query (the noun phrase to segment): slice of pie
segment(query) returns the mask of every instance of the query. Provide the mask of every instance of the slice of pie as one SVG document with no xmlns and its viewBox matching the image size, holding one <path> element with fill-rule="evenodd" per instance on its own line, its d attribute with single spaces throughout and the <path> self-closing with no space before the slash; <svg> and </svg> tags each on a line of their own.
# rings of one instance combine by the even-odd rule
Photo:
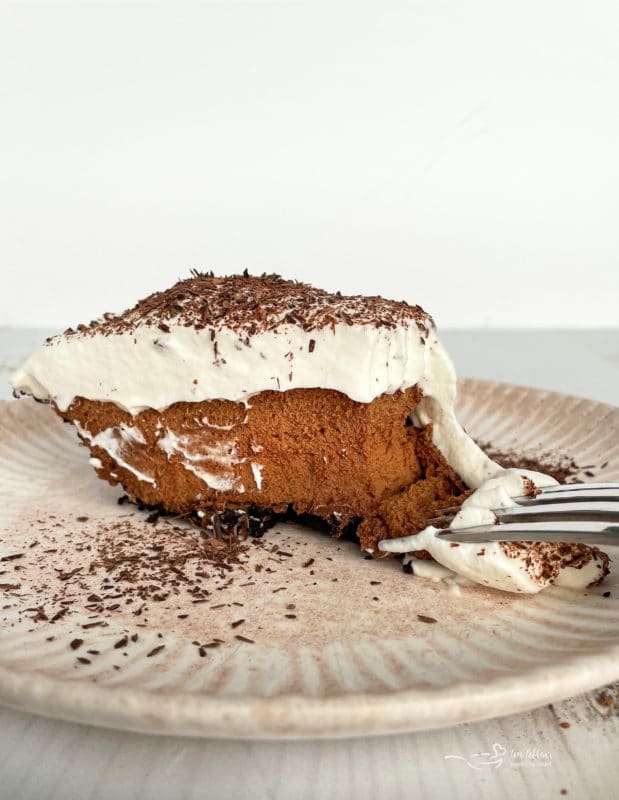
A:
<svg viewBox="0 0 619 800">
<path fill-rule="evenodd" d="M 432 318 L 419 307 L 374 297 L 336 295 L 273 275 L 220 277 L 195 272 L 191 278 L 146 298 L 121 315 L 106 314 L 100 319 L 49 339 L 13 377 L 14 392 L 49 402 L 62 418 L 74 424 L 100 477 L 122 486 L 132 500 L 176 514 L 191 514 L 216 536 L 225 531 L 258 534 L 278 519 L 320 520 L 336 534 L 355 534 L 364 550 L 379 555 L 379 542 L 414 535 L 424 528 L 437 509 L 459 503 L 488 480 L 510 474 L 486 456 L 461 428 L 454 414 L 456 383 L 454 368 L 438 340 Z M 600 579 L 607 570 L 607 558 L 594 549 L 573 546 L 554 562 L 552 575 L 528 575 L 518 590 L 534 591 L 557 577 L 563 568 L 578 561 L 587 584 Z M 520 470 L 518 474 L 540 485 L 553 479 Z M 427 543 L 413 551 L 426 558 L 433 549 Z"/>
</svg>

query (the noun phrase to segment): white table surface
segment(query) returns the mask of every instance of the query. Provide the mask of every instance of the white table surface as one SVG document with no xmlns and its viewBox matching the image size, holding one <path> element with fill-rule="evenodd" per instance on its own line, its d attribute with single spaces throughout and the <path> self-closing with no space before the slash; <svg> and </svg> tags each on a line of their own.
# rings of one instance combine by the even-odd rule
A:
<svg viewBox="0 0 619 800">
<path fill-rule="evenodd" d="M 462 798 L 489 799 L 560 798 L 565 788 L 568 797 L 604 800 L 617 795 L 619 783 L 619 700 L 610 706 L 599 703 L 601 689 L 527 713 L 435 731 L 385 737 L 330 741 L 248 742 L 151 737 L 62 722 L 0 708 L 0 799 L 17 800 L 44 798 L 71 800 L 194 798 L 201 800 L 283 798 L 329 800 L 333 798 Z M 455 361 L 459 375 L 510 382 L 576 394 L 615 404 L 619 401 L 619 330 L 578 332 L 443 331 L 442 338 Z M 9 397 L 7 375 L 47 332 L 0 328 L 0 397 Z M 496 742 L 508 751 L 500 766 L 472 769 L 460 760 L 445 760 L 445 754 L 464 755 L 490 751 Z M 616 699 L 619 694 L 619 683 L 603 690 Z"/>
</svg>

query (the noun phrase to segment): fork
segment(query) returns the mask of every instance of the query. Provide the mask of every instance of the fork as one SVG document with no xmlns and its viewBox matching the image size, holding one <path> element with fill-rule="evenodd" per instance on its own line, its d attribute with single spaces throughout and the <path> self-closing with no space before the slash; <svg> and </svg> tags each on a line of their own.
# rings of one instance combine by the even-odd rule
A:
<svg viewBox="0 0 619 800">
<path fill-rule="evenodd" d="M 502 541 L 551 542 L 613 545 L 619 546 L 619 483 L 589 483 L 545 487 L 536 497 L 521 497 L 513 498 L 517 506 L 492 509 L 501 524 L 487 524 L 455 529 L 438 530 L 437 537 L 456 543 L 476 543 Z M 439 511 L 438 515 L 427 521 L 432 525 L 450 524 L 461 507 L 453 506 Z"/>
</svg>

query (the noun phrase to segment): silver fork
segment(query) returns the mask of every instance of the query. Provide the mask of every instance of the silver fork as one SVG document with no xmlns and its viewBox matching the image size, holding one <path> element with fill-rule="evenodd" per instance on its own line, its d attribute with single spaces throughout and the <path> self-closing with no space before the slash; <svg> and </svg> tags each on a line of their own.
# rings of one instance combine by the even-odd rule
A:
<svg viewBox="0 0 619 800">
<path fill-rule="evenodd" d="M 449 529 L 439 532 L 440 538 L 457 543 L 476 543 L 502 541 L 551 542 L 612 545 L 619 546 L 619 483 L 590 483 L 553 486 L 544 488 L 537 497 L 524 497 L 514 498 L 517 506 L 492 510 L 500 520 L 500 524 L 474 526 L 455 530 Z M 453 506 L 442 510 L 427 523 L 434 525 L 450 524 L 461 506 Z"/>
</svg>

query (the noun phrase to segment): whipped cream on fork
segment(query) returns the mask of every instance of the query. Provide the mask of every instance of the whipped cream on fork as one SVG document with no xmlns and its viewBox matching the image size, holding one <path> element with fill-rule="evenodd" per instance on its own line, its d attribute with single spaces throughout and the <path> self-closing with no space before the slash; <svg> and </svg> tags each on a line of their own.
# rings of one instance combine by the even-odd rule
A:
<svg viewBox="0 0 619 800">
<path fill-rule="evenodd" d="M 581 590 L 601 580 L 608 571 L 608 556 L 596 549 L 577 544 L 492 542 L 486 543 L 458 543 L 447 541 L 440 536 L 441 529 L 429 526 L 417 534 L 379 542 L 379 549 L 383 552 L 410 554 L 424 550 L 456 576 L 461 576 L 479 584 L 509 592 L 536 593 L 550 584 Z M 454 530 L 487 524 L 495 524 L 496 518 L 492 509 L 513 507 L 517 505 L 514 498 L 526 494 L 532 483 L 537 489 L 558 484 L 553 478 L 538 472 L 518 469 L 506 469 L 485 482 L 465 501 L 448 527 Z"/>
</svg>

